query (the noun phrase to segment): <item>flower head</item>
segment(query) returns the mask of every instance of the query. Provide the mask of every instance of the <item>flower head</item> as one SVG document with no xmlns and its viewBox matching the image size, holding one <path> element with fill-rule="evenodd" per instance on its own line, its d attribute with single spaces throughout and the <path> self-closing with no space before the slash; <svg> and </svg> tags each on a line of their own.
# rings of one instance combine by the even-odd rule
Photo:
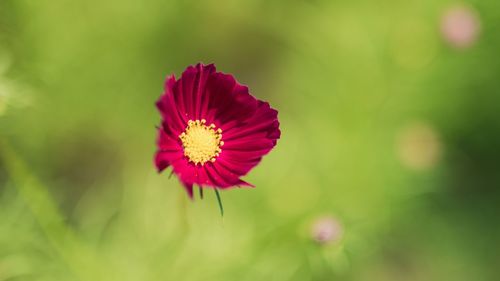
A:
<svg viewBox="0 0 500 281">
<path fill-rule="evenodd" d="M 328 216 L 320 217 L 316 219 L 313 223 L 311 230 L 311 235 L 314 241 L 320 244 L 327 244 L 327 243 L 339 241 L 343 234 L 343 229 L 340 223 L 335 218 Z"/>
<path fill-rule="evenodd" d="M 161 114 L 162 122 L 158 129 L 158 149 L 155 156 L 155 165 L 160 172 L 170 165 L 192 198 L 193 185 L 216 188 L 229 188 L 235 186 L 253 186 L 240 178 L 245 175 L 275 146 L 280 134 L 277 112 L 266 103 L 251 96 L 247 87 L 238 83 L 232 75 L 217 72 L 214 65 L 197 64 L 186 69 L 178 80 L 173 75 L 168 77 L 165 84 L 165 91 L 156 104 Z"/>
<path fill-rule="evenodd" d="M 443 15 L 441 21 L 441 31 L 442 35 L 447 42 L 454 47 L 460 49 L 464 49 L 474 44 L 480 32 L 480 21 L 476 12 L 470 8 L 463 6 L 455 6 L 448 9 Z"/>
<path fill-rule="evenodd" d="M 441 158 L 443 151 L 442 143 L 436 130 L 429 124 L 422 122 L 417 122 L 410 125 L 405 128 L 399 133 L 397 141 L 397 153 L 402 164 L 408 168 L 417 171 L 422 171 L 427 170 L 435 166 Z"/>
</svg>

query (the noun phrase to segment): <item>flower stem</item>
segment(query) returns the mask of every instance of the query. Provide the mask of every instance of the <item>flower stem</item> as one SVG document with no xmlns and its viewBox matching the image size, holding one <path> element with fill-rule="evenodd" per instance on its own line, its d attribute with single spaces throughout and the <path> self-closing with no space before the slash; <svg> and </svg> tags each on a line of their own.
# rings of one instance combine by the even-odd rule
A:
<svg viewBox="0 0 500 281">
<path fill-rule="evenodd" d="M 92 266 L 95 259 L 94 253 L 79 240 L 75 232 L 65 223 L 65 219 L 48 190 L 37 177 L 31 173 L 25 163 L 17 154 L 7 141 L 0 139 L 0 159 L 3 163 L 11 181 L 17 188 L 21 197 L 29 208 L 51 245 L 76 276 L 78 280 L 88 280 L 92 277 L 87 269 Z"/>
<path fill-rule="evenodd" d="M 201 185 L 199 187 L 199 191 L 200 199 L 203 199 L 203 189 Z"/>
<path fill-rule="evenodd" d="M 214 188 L 215 193 L 217 198 L 218 203 L 221 215 L 222 216 L 224 215 L 224 211 L 222 201 L 219 193 L 217 189 L 218 188 Z"/>
</svg>

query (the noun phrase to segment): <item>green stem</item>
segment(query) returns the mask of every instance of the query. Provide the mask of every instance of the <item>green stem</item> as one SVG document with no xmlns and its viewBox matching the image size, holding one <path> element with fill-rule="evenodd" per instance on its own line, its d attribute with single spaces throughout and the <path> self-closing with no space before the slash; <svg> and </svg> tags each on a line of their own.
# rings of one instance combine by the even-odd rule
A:
<svg viewBox="0 0 500 281">
<path fill-rule="evenodd" d="M 224 215 L 224 211 L 222 201 L 219 193 L 217 189 L 218 188 L 214 188 L 215 193 L 217 198 L 218 203 L 221 215 L 222 216 Z"/>
<path fill-rule="evenodd" d="M 203 189 L 201 185 L 199 187 L 199 191 L 200 199 L 203 199 Z"/>
<path fill-rule="evenodd" d="M 89 266 L 88 262 L 94 260 L 89 249 L 80 244 L 73 230 L 66 225 L 63 217 L 47 189 L 34 175 L 30 173 L 27 167 L 12 148 L 7 141 L 0 139 L 0 157 L 11 180 L 18 190 L 20 195 L 30 209 L 33 215 L 51 244 L 59 254 L 63 260 L 81 280 L 88 280 L 88 273 L 83 270 Z"/>
</svg>

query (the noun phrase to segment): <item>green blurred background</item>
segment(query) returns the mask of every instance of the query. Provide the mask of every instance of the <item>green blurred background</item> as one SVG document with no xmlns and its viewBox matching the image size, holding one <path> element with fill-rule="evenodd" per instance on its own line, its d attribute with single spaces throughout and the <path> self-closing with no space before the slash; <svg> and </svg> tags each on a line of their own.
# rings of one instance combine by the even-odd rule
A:
<svg viewBox="0 0 500 281">
<path fill-rule="evenodd" d="M 0 280 L 368 280 L 498 280 L 500 273 L 500 1 L 494 0 L 448 1 L 444 0 L 380 1 L 282 0 L 199 1 L 81 0 L 0 0 Z M 283 135 L 277 146 L 245 179 L 258 186 L 254 189 L 232 189 L 221 193 L 226 213 L 221 219 L 213 192 L 191 202 L 175 177 L 168 179 L 168 172 L 158 175 L 152 163 L 159 115 L 153 104 L 162 92 L 165 77 L 198 62 L 215 63 L 220 71 L 234 74 L 257 97 L 268 101 L 278 110 Z M 322 232 L 330 235 L 318 240 Z"/>
</svg>

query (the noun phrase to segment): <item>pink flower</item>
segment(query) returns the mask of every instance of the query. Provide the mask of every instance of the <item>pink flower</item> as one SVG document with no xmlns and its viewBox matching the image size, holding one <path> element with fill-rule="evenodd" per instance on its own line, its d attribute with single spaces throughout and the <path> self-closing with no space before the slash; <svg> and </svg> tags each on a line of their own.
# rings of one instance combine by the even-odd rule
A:
<svg viewBox="0 0 500 281">
<path fill-rule="evenodd" d="M 339 222 L 335 219 L 331 217 L 320 217 L 314 221 L 311 231 L 312 238 L 319 244 L 325 244 L 338 241 L 342 237 L 343 233 L 343 229 Z"/>
<path fill-rule="evenodd" d="M 443 145 L 436 130 L 429 124 L 422 122 L 418 122 L 409 125 L 399 133 L 397 141 L 397 153 L 402 164 L 411 169 L 417 171 L 422 171 L 427 170 L 436 166 L 440 160 L 443 152 Z"/>
<path fill-rule="evenodd" d="M 444 14 L 441 21 L 441 31 L 445 40 L 455 48 L 463 49 L 471 46 L 477 39 L 480 29 L 480 22 L 475 12 L 471 9 L 464 6 L 457 6 L 448 9 Z"/>
<path fill-rule="evenodd" d="M 246 86 L 239 84 L 232 75 L 217 72 L 214 65 L 197 64 L 186 69 L 178 80 L 172 75 L 167 78 L 164 93 L 156 104 L 161 114 L 162 122 L 158 130 L 158 149 L 155 156 L 155 165 L 160 172 L 170 165 L 191 198 L 193 194 L 193 185 L 223 189 L 235 186 L 253 186 L 240 178 L 245 175 L 275 146 L 280 136 L 279 123 L 276 110 L 272 109 L 269 104 L 253 97 Z"/>
</svg>

